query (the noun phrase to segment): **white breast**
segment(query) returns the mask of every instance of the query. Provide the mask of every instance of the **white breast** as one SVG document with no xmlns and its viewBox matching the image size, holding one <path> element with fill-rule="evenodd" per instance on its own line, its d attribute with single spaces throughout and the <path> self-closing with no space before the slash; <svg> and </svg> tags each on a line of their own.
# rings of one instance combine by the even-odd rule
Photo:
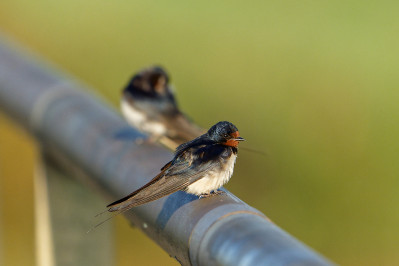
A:
<svg viewBox="0 0 399 266">
<path fill-rule="evenodd" d="M 148 121 L 147 117 L 141 112 L 136 109 L 124 99 L 122 99 L 121 102 L 121 111 L 123 115 L 128 122 L 128 123 L 144 132 L 148 133 L 152 135 L 164 135 L 166 132 L 166 128 L 162 123 L 154 121 Z"/>
<path fill-rule="evenodd" d="M 208 194 L 212 191 L 216 190 L 221 187 L 228 182 L 231 177 L 233 173 L 235 161 L 237 156 L 233 154 L 224 165 L 222 171 L 219 169 L 212 170 L 206 175 L 187 187 L 186 191 L 191 194 L 199 195 L 204 194 Z"/>
</svg>

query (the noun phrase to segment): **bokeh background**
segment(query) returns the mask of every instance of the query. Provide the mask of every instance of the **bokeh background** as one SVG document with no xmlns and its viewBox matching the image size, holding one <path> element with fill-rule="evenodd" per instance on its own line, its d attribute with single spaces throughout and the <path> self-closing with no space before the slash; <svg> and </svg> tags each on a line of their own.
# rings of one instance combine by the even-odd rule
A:
<svg viewBox="0 0 399 266">
<path fill-rule="evenodd" d="M 0 5 L 0 30 L 8 39 L 21 43 L 29 50 L 96 89 L 117 109 L 121 89 L 134 72 L 155 63 L 163 65 L 171 74 L 181 108 L 200 125 L 206 128 L 220 120 L 228 120 L 236 124 L 246 141 L 245 146 L 267 152 L 266 157 L 241 150 L 234 176 L 226 187 L 245 201 L 265 213 L 282 228 L 339 264 L 346 265 L 399 265 L 399 141 L 399 15 L 399 3 L 395 1 L 202 1 L 198 2 L 176 1 L 97 1 L 1 0 Z M 1 265 L 34 265 L 33 170 L 37 151 L 33 140 L 1 113 L 0 120 L 0 256 Z M 116 265 L 178 265 L 138 230 L 132 230 L 121 217 L 116 222 Z"/>
</svg>

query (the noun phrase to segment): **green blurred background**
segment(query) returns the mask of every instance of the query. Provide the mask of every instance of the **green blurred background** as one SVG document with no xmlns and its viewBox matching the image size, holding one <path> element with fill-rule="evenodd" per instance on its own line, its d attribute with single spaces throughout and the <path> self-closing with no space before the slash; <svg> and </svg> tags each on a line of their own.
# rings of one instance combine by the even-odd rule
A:
<svg viewBox="0 0 399 266">
<path fill-rule="evenodd" d="M 399 265 L 399 161 L 399 103 L 399 3 L 395 1 L 206 1 L 197 2 L 177 1 L 96 1 L 2 0 L 0 4 L 0 30 L 9 38 L 21 43 L 30 50 L 90 85 L 117 108 L 121 89 L 133 73 L 156 62 L 167 68 L 177 89 L 177 96 L 181 106 L 197 123 L 206 128 L 220 120 L 228 120 L 234 123 L 247 140 L 244 146 L 268 152 L 266 157 L 241 150 L 234 177 L 226 187 L 245 201 L 265 213 L 279 226 L 339 264 L 346 265 Z M 0 265 L 32 265 L 34 260 L 33 185 L 32 177 L 36 152 L 34 141 L 2 115 L 0 121 Z M 131 230 L 122 218 L 117 218 L 116 225 L 117 265 L 176 265 L 178 264 L 137 230 Z"/>
</svg>

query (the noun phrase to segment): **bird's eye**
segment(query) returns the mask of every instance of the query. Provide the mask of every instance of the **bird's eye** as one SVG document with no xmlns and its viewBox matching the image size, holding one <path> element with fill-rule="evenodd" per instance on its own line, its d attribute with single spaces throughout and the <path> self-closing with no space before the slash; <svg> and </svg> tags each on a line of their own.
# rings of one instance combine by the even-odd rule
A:
<svg viewBox="0 0 399 266">
<path fill-rule="evenodd" d="M 230 136 L 227 134 L 222 135 L 226 138 Z"/>
</svg>

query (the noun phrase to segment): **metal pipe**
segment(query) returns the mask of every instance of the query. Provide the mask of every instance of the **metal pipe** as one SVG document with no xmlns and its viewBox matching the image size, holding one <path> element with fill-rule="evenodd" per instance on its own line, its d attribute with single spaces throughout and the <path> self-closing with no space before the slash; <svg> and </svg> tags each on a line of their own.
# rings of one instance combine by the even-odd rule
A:
<svg viewBox="0 0 399 266">
<path fill-rule="evenodd" d="M 57 160 L 84 172 L 86 177 L 83 181 L 105 192 L 109 199 L 116 199 L 129 193 L 149 181 L 173 155 L 162 147 L 150 144 L 136 144 L 135 139 L 146 137 L 127 125 L 125 121 L 105 103 L 84 88 L 25 55 L 21 56 L 17 51 L 12 51 L 4 42 L 0 44 L 0 107 L 40 140 L 46 150 Z M 142 230 L 172 256 L 185 265 L 331 265 L 328 261 L 286 233 L 268 220 L 266 216 L 227 191 L 224 195 L 199 200 L 195 196 L 180 192 L 133 209 L 125 213 L 127 219 Z M 131 140 L 118 139 L 118 133 L 130 131 Z"/>
</svg>

